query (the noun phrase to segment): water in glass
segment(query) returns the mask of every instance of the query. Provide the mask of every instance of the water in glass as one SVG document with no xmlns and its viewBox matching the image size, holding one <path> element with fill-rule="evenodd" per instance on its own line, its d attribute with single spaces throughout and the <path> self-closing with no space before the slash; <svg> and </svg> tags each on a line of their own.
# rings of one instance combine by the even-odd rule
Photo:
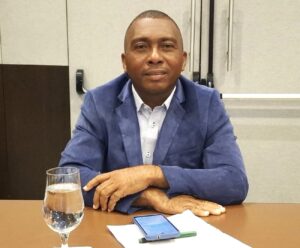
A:
<svg viewBox="0 0 300 248">
<path fill-rule="evenodd" d="M 68 248 L 68 239 L 69 233 L 77 227 L 80 223 L 83 217 L 83 212 L 84 206 L 80 182 L 79 170 L 74 167 L 57 167 L 59 168 L 54 168 L 47 171 L 47 183 L 45 192 L 45 196 L 43 204 L 43 213 L 44 219 L 47 224 L 53 231 L 58 232 L 61 238 L 62 244 L 62 248 Z"/>
</svg>

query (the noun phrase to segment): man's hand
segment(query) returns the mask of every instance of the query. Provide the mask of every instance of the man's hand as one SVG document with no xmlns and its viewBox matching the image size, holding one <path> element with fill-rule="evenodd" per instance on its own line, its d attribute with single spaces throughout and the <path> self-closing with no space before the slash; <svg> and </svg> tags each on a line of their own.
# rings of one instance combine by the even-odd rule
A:
<svg viewBox="0 0 300 248">
<path fill-rule="evenodd" d="M 180 195 L 172 198 L 168 198 L 168 197 L 164 192 L 159 189 L 155 188 L 149 188 L 144 191 L 139 199 L 135 203 L 135 205 L 142 206 L 149 206 L 155 209 L 156 211 L 167 214 L 176 214 L 181 213 L 186 210 L 191 210 L 195 215 L 199 216 L 220 215 L 226 211 L 224 207 L 216 203 L 195 198 L 191 196 L 187 195 Z"/>
<path fill-rule="evenodd" d="M 93 208 L 97 210 L 100 206 L 103 211 L 113 211 L 117 202 L 122 198 L 129 195 L 139 192 L 145 189 L 150 186 L 164 187 L 168 186 L 161 170 L 160 167 L 152 165 L 141 165 L 139 166 L 131 167 L 113 171 L 111 172 L 101 174 L 95 177 L 87 183 L 83 189 L 88 192 L 92 188 L 96 187 L 93 200 Z"/>
</svg>

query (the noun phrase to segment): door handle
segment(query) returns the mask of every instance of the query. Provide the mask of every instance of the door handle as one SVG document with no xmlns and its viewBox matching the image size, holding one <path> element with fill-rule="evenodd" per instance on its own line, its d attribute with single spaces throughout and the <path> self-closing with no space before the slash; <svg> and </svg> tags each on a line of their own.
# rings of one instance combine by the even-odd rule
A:
<svg viewBox="0 0 300 248">
<path fill-rule="evenodd" d="M 80 95 L 84 94 L 88 91 L 84 88 L 83 84 L 84 86 L 84 70 L 82 69 L 78 69 L 76 72 L 76 92 Z"/>
</svg>

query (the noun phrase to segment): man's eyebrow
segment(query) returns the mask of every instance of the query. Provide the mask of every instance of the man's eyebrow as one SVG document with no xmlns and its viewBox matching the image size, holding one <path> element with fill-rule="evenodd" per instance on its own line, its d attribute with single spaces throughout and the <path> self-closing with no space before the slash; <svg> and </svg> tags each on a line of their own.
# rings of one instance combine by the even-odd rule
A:
<svg viewBox="0 0 300 248">
<path fill-rule="evenodd" d="M 132 39 L 130 43 L 133 44 L 140 41 L 145 41 L 145 42 L 149 41 L 149 39 L 145 37 L 139 37 Z"/>
<path fill-rule="evenodd" d="M 150 42 L 151 40 L 149 38 L 145 37 L 138 37 L 136 38 L 135 38 L 131 40 L 131 44 L 133 44 L 139 41 L 141 41 Z M 178 43 L 177 39 L 172 37 L 162 37 L 156 40 L 159 42 L 164 41 L 171 41 L 175 43 Z"/>
<path fill-rule="evenodd" d="M 164 38 L 160 38 L 159 41 L 171 41 L 175 43 L 178 43 L 178 40 L 176 38 L 170 37 L 162 37 Z"/>
</svg>

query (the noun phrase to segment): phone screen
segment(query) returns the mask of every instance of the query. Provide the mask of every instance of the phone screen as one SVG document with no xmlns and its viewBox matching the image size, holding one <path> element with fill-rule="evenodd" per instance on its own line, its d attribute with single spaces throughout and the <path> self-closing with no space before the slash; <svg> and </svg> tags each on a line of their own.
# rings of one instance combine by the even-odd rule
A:
<svg viewBox="0 0 300 248">
<path fill-rule="evenodd" d="M 174 238 L 179 237 L 180 233 L 178 229 L 163 215 L 159 214 L 155 214 L 157 215 L 152 215 L 138 216 L 134 217 L 134 223 L 138 225 L 143 232 L 146 240 L 157 240 Z"/>
</svg>

